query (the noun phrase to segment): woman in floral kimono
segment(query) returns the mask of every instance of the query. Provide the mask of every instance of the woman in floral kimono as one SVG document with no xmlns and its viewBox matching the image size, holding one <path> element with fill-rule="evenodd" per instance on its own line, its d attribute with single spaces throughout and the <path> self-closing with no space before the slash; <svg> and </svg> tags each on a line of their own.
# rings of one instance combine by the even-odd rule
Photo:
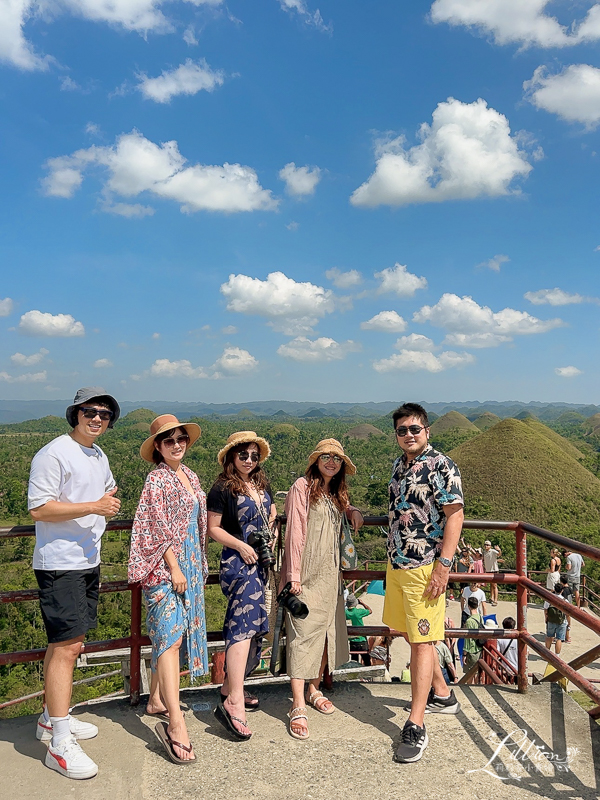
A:
<svg viewBox="0 0 600 800">
<path fill-rule="evenodd" d="M 204 582 L 208 572 L 206 558 L 206 498 L 196 474 L 181 463 L 187 450 L 200 436 L 200 427 L 193 423 L 181 424 L 174 415 L 166 414 L 158 417 L 151 423 L 151 435 L 140 448 L 142 459 L 157 464 L 146 479 L 133 524 L 128 573 L 129 582 L 141 582 L 147 609 L 147 629 L 152 642 L 152 685 L 146 713 L 167 720 L 156 725 L 156 731 L 172 761 L 179 764 L 191 764 L 196 760 L 179 703 L 180 647 L 187 651 L 191 680 L 208 672 L 207 642 L 204 603 Z"/>
</svg>

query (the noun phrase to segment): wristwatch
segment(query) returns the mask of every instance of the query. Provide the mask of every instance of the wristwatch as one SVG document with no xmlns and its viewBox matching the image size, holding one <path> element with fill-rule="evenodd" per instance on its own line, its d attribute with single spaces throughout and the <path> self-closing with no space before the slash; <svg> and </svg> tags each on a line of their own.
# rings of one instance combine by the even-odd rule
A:
<svg viewBox="0 0 600 800">
<path fill-rule="evenodd" d="M 452 560 L 449 559 L 441 556 L 439 556 L 437 560 L 445 567 L 450 568 L 452 564 Z"/>
</svg>

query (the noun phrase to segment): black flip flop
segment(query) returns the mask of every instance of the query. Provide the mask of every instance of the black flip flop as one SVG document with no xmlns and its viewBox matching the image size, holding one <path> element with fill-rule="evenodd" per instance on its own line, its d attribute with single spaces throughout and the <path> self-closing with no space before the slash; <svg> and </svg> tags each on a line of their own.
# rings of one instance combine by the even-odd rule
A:
<svg viewBox="0 0 600 800">
<path fill-rule="evenodd" d="M 255 696 L 245 692 L 244 695 L 244 700 L 245 710 L 251 712 L 259 710 L 260 704 L 259 699 Z M 221 703 L 223 703 L 227 699 L 227 695 L 220 693 Z M 250 703 L 249 700 L 256 700 L 256 703 Z"/>
<path fill-rule="evenodd" d="M 246 734 L 242 733 L 234 726 L 233 722 L 234 720 L 242 725 L 246 725 L 245 722 L 237 717 L 231 715 L 225 708 L 222 702 L 218 703 L 213 712 L 216 718 L 226 729 L 230 733 L 239 740 L 244 741 L 249 740 L 253 733 Z"/>
<path fill-rule="evenodd" d="M 174 752 L 174 745 L 191 754 L 193 747 L 191 741 L 189 746 L 186 746 L 174 740 L 172 740 L 168 732 L 168 727 L 166 722 L 159 722 L 155 727 L 155 731 L 159 739 L 164 746 L 171 761 L 179 765 L 189 765 L 197 763 L 197 758 L 189 759 L 182 759 Z"/>
</svg>

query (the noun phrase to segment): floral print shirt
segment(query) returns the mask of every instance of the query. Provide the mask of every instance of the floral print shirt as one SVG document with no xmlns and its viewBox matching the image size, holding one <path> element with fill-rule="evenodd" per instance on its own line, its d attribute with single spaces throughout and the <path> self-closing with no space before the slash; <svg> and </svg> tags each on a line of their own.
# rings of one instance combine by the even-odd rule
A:
<svg viewBox="0 0 600 800">
<path fill-rule="evenodd" d="M 389 529 L 387 545 L 388 556 L 393 568 L 414 568 L 431 563 L 440 554 L 446 519 L 442 506 L 459 503 L 464 505 L 460 472 L 456 464 L 449 458 L 428 445 L 424 452 L 409 463 L 404 455 L 395 461 L 389 487 Z"/>
</svg>

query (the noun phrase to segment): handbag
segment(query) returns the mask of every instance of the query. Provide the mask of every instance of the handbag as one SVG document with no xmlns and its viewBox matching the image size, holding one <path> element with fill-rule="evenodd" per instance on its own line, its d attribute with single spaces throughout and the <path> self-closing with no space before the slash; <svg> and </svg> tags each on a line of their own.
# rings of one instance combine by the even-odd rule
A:
<svg viewBox="0 0 600 800">
<path fill-rule="evenodd" d="M 352 529 L 348 520 L 344 513 L 342 517 L 340 544 L 340 564 L 342 570 L 355 570 L 358 565 L 358 556 L 352 536 Z"/>
</svg>

